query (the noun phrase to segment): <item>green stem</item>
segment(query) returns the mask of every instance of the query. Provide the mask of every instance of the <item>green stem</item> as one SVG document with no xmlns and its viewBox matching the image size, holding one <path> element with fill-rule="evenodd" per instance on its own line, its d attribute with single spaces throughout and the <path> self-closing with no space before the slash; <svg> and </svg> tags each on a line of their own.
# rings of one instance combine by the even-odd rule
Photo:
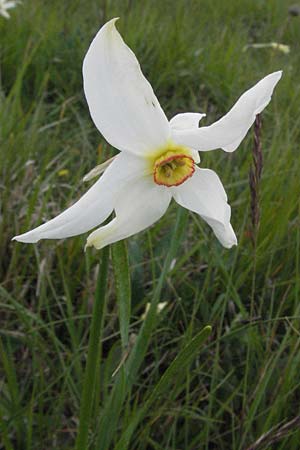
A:
<svg viewBox="0 0 300 450">
<path fill-rule="evenodd" d="M 110 446 L 112 441 L 116 435 L 116 431 L 123 404 L 135 381 L 140 367 L 144 359 L 148 347 L 150 343 L 151 335 L 157 323 L 156 317 L 157 311 L 157 306 L 167 277 L 170 270 L 171 263 L 177 252 L 186 229 L 187 215 L 187 211 L 182 208 L 178 208 L 176 223 L 171 238 L 169 247 L 159 279 L 153 294 L 151 305 L 139 333 L 135 344 L 124 366 L 117 376 L 111 393 L 104 407 L 98 429 L 98 434 L 95 447 L 96 450 L 107 450 Z"/>
<path fill-rule="evenodd" d="M 129 333 L 129 327 L 131 312 L 131 284 L 130 277 L 129 262 L 126 241 L 123 240 L 112 245 L 111 250 L 112 261 L 115 281 L 116 297 L 118 304 L 121 339 L 123 351 L 127 350 Z"/>
<path fill-rule="evenodd" d="M 109 258 L 109 247 L 107 247 L 102 250 L 102 254 L 96 288 L 90 332 L 87 361 L 82 392 L 80 412 L 79 428 L 76 443 L 76 450 L 86 450 L 88 442 L 88 435 L 90 419 L 93 405 L 93 397 L 94 393 L 97 369 L 97 362 L 99 365 L 100 338 L 103 325 L 103 319 L 105 307 L 107 277 Z"/>
</svg>

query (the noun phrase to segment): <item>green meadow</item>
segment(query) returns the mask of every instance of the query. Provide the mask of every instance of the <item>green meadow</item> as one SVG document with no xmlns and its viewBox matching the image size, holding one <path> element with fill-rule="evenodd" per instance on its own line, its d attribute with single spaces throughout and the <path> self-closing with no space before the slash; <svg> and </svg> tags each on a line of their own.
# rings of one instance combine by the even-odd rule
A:
<svg viewBox="0 0 300 450">
<path fill-rule="evenodd" d="M 2 450 L 108 450 L 299 450 L 300 446 L 300 144 L 300 16 L 288 13 L 295 0 L 63 0 L 25 0 L 11 11 L 9 21 L 0 16 L 0 442 Z M 102 137 L 91 120 L 82 87 L 82 61 L 90 43 L 99 28 L 112 17 L 120 17 L 116 27 L 136 55 L 168 118 L 183 111 L 207 113 L 201 124 L 208 125 L 227 112 L 241 94 L 270 72 L 284 70 L 267 110 L 262 113 L 261 141 L 264 163 L 259 187 L 260 225 L 254 232 L 251 222 L 251 194 L 249 182 L 254 136 L 253 127 L 236 152 L 230 154 L 219 150 L 201 153 L 201 167 L 215 169 L 224 185 L 232 208 L 232 222 L 239 244 L 229 250 L 221 246 L 204 220 L 172 203 L 163 218 L 147 230 L 111 247 L 107 268 L 107 250 L 84 249 L 86 235 L 31 244 L 12 242 L 12 237 L 34 227 L 58 214 L 83 194 L 93 182 L 84 183 L 81 178 L 94 167 L 117 153 Z M 93 308 L 96 301 L 103 307 L 94 327 L 100 332 L 101 346 L 92 359 L 95 379 L 88 421 L 81 402 L 82 392 L 90 387 L 85 373 Z M 252 44 L 273 42 L 290 46 L 288 54 L 279 47 L 252 48 Z M 75 444 L 79 429 L 85 426 L 89 446 Z M 105 269 L 109 272 L 106 286 L 103 281 Z M 148 302 L 154 306 L 145 314 Z M 159 313 L 156 305 L 165 303 Z"/>
</svg>

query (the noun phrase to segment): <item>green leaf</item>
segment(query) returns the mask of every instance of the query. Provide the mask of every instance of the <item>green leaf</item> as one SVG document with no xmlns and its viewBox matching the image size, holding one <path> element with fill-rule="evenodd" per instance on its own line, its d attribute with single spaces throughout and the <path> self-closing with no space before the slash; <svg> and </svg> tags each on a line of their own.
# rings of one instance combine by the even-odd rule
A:
<svg viewBox="0 0 300 450">
<path fill-rule="evenodd" d="M 126 241 L 121 241 L 112 245 L 112 258 L 114 274 L 116 294 L 119 311 L 119 317 L 121 338 L 123 350 L 127 349 L 128 343 L 130 318 L 131 314 L 131 287 L 128 256 Z"/>
<path fill-rule="evenodd" d="M 168 390 L 178 375 L 184 371 L 196 356 L 199 352 L 201 346 L 211 332 L 211 326 L 207 326 L 197 334 L 178 354 L 164 373 L 139 412 L 135 412 L 134 416 L 129 425 L 123 434 L 120 440 L 115 447 L 115 450 L 125 450 L 128 446 L 130 442 L 130 439 L 135 429 L 152 405 L 162 394 Z"/>
</svg>

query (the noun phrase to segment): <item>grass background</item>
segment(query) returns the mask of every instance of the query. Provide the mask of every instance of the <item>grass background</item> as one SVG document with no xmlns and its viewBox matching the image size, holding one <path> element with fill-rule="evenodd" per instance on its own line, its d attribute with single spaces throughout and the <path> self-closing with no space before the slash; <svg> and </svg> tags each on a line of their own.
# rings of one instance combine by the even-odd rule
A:
<svg viewBox="0 0 300 450">
<path fill-rule="evenodd" d="M 91 449 L 243 450 L 250 448 L 299 450 L 300 432 L 296 425 L 289 434 L 272 443 L 274 432 L 259 448 L 252 445 L 263 434 L 299 415 L 300 386 L 299 221 L 299 125 L 300 17 L 288 16 L 289 0 L 233 0 L 95 1 L 24 0 L 12 13 L 10 21 L 0 18 L 0 189 L 1 193 L 0 228 L 0 329 L 1 383 L 0 409 L 1 449 L 73 449 L 77 430 L 91 313 L 99 264 L 99 251 L 83 252 L 85 236 L 30 245 L 10 242 L 12 237 L 54 216 L 82 194 L 88 188 L 81 181 L 84 174 L 97 164 L 115 153 L 93 126 L 82 91 L 81 64 L 91 39 L 106 20 L 119 15 L 118 27 L 125 40 L 135 52 L 168 117 L 183 111 L 207 112 L 206 125 L 226 112 L 242 92 L 268 73 L 281 69 L 285 71 L 270 105 L 263 114 L 262 142 L 264 155 L 264 168 L 261 186 L 261 223 L 255 255 L 251 244 L 249 211 L 250 199 L 248 179 L 253 141 L 251 131 L 235 154 L 224 154 L 221 150 L 202 154 L 202 166 L 215 169 L 224 183 L 232 208 L 232 222 L 239 240 L 238 248 L 223 250 L 203 220 L 190 213 L 184 223 L 184 231 L 176 245 L 159 299 L 168 305 L 156 318 L 154 331 L 147 338 L 148 351 L 128 390 L 123 392 L 125 371 L 112 375 L 122 358 L 119 313 L 113 270 L 109 268 L 108 298 L 102 333 L 102 354 L 89 439 Z M 128 240 L 132 295 L 129 333 L 133 341 L 143 322 L 141 317 L 156 288 L 169 247 L 179 208 L 173 203 L 164 218 L 148 230 Z M 184 357 L 184 349 L 193 345 L 193 337 L 208 323 L 213 330 L 206 343 L 193 349 L 192 358 Z M 243 49 L 248 44 L 274 41 L 290 45 L 290 54 L 270 49 Z M 162 385 L 158 383 L 176 356 L 180 354 L 180 363 Z M 132 426 L 131 442 L 125 444 L 124 438 Z M 112 402 L 113 390 L 120 401 Z"/>
</svg>

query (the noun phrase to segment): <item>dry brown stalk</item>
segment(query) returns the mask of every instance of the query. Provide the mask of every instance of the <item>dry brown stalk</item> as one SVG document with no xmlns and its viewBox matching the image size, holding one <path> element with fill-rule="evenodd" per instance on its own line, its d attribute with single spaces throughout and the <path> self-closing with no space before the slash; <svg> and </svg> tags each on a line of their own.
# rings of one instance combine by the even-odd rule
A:
<svg viewBox="0 0 300 450">
<path fill-rule="evenodd" d="M 253 164 L 250 170 L 249 174 L 249 178 L 251 201 L 251 216 L 252 230 L 251 237 L 254 247 L 256 244 L 257 232 L 258 232 L 260 220 L 259 192 L 259 186 L 261 178 L 263 166 L 263 158 L 261 142 L 261 120 L 260 115 L 257 115 L 255 120 L 254 129 L 254 143 L 252 152 L 253 160 Z"/>
<path fill-rule="evenodd" d="M 296 416 L 296 417 L 289 421 L 283 424 L 279 424 L 271 429 L 267 432 L 260 436 L 258 440 L 245 450 L 258 450 L 270 446 L 289 435 L 291 433 L 299 429 L 300 423 L 300 416 Z"/>
</svg>

